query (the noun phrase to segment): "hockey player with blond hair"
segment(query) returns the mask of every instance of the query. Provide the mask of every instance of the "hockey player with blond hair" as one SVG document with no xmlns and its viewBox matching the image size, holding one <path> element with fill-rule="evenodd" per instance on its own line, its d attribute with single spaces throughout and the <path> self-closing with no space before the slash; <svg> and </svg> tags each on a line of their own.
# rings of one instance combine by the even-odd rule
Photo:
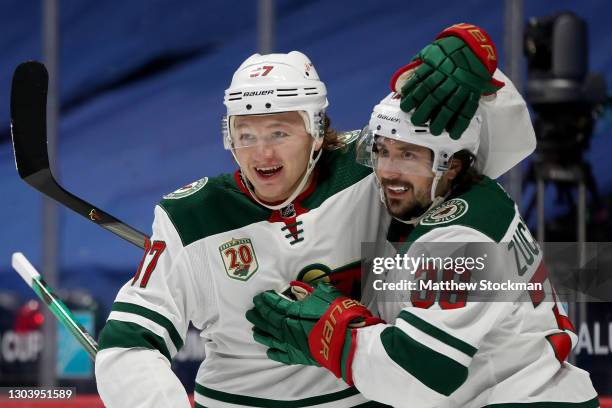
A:
<svg viewBox="0 0 612 408">
<path fill-rule="evenodd" d="M 306 281 L 316 278 L 328 281 L 350 294 L 359 286 L 360 241 L 375 238 L 380 218 L 384 212 L 381 205 L 369 199 L 376 190 L 368 170 L 354 163 L 354 140 L 359 133 L 339 135 L 331 130 L 325 112 L 328 103 L 326 89 L 309 59 L 302 53 L 294 51 L 287 54 L 253 55 L 242 63 L 225 93 L 224 146 L 231 152 L 240 168 L 235 173 L 201 179 L 165 196 L 156 208 L 151 242 L 135 277 L 120 290 L 100 339 L 101 350 L 96 359 L 96 373 L 99 392 L 107 407 L 188 407 L 187 394 L 170 368 L 170 362 L 183 344 L 189 323 L 200 330 L 206 357 L 196 376 L 195 406 L 218 407 L 291 405 L 352 407 L 368 401 L 356 390 L 318 367 L 286 366 L 267 359 L 264 348 L 252 340 L 251 326 L 243 315 L 252 305 L 251 296 L 271 286 L 280 288 L 296 278 Z M 367 222 L 357 224 L 344 215 L 348 207 L 355 216 L 372 218 Z"/>
<path fill-rule="evenodd" d="M 268 347 L 269 358 L 287 364 L 309 364 L 322 366 L 355 387 L 367 398 L 397 407 L 521 407 L 599 407 L 598 398 L 587 373 L 565 361 L 577 339 L 572 326 L 547 277 L 542 251 L 527 229 L 514 202 L 494 180 L 533 152 L 535 141 L 533 131 L 515 132 L 510 140 L 492 132 L 483 132 L 483 126 L 525 130 L 529 118 L 522 101 L 509 82 L 488 103 L 522 107 L 514 117 L 493 117 L 484 109 L 475 109 L 475 116 L 461 124 L 461 131 L 434 130 L 428 125 L 414 125 L 413 98 L 406 90 L 443 82 L 443 78 L 426 84 L 428 66 L 419 76 L 403 74 L 421 64 L 411 65 L 393 78 L 393 92 L 374 107 L 369 124 L 362 133 L 357 154 L 358 162 L 374 169 L 379 197 L 393 219 L 385 240 L 402 243 L 398 253 L 414 259 L 426 253 L 432 258 L 458 257 L 477 248 L 488 250 L 485 270 L 457 271 L 451 268 L 424 267 L 412 272 L 395 265 L 383 274 L 364 278 L 371 292 L 374 278 L 379 280 L 378 287 L 409 281 L 415 283 L 412 290 L 377 290 L 367 307 L 324 283 L 291 282 L 291 297 L 269 290 L 254 297 L 254 307 L 246 316 L 255 325 L 254 339 Z M 467 282 L 487 279 L 493 282 L 510 277 L 517 281 L 541 284 L 542 290 L 508 292 L 504 295 L 433 288 L 433 282 Z M 425 59 L 449 65 L 466 62 L 463 55 L 453 60 L 453 50 L 463 46 L 452 37 L 443 37 L 419 54 Z M 519 244 L 525 258 L 514 256 Z M 430 282 L 430 286 L 419 286 L 421 282 Z"/>
</svg>

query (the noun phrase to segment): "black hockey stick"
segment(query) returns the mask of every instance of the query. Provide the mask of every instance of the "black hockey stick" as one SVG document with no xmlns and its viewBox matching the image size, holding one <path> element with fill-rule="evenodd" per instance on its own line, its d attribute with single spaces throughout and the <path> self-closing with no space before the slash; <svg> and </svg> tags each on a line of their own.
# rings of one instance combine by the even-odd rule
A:
<svg viewBox="0 0 612 408">
<path fill-rule="evenodd" d="M 12 81 L 11 100 L 11 131 L 16 165 L 18 173 L 23 180 L 40 192 L 111 232 L 141 248 L 145 248 L 145 242 L 149 239 L 147 235 L 137 230 L 62 188 L 55 179 L 50 168 L 47 147 L 46 122 L 46 111 L 48 80 L 48 72 L 43 64 L 35 61 L 30 61 L 20 64 L 15 70 Z"/>
</svg>

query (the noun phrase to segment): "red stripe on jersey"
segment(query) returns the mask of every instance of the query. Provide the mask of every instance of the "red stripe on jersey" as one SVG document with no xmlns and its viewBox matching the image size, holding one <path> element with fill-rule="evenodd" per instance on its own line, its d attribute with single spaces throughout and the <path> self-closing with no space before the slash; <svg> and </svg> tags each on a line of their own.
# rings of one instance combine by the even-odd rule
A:
<svg viewBox="0 0 612 408">
<path fill-rule="evenodd" d="M 552 347 L 556 357 L 559 362 L 562 363 L 566 360 L 571 350 L 571 340 L 570 336 L 566 333 L 556 333 L 546 337 Z"/>
<path fill-rule="evenodd" d="M 544 280 L 547 280 L 548 272 L 543 260 L 542 260 L 539 265 L 536 271 L 532 277 L 529 282 L 532 283 L 538 283 L 543 284 Z M 532 301 L 534 307 L 537 307 L 543 300 L 545 296 L 544 289 L 540 290 L 529 290 L 529 294 Z"/>
<path fill-rule="evenodd" d="M 572 332 L 576 332 L 575 328 L 572 323 L 567 316 L 562 315 L 559 311 L 557 305 L 555 304 L 553 308 L 553 312 L 559 329 L 564 330 L 568 330 Z"/>
</svg>

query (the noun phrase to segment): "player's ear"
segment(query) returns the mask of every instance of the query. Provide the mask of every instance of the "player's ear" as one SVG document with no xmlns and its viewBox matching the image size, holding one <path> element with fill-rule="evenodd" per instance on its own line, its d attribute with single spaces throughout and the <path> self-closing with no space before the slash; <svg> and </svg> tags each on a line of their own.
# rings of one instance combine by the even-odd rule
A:
<svg viewBox="0 0 612 408">
<path fill-rule="evenodd" d="M 462 164 L 461 160 L 458 159 L 453 157 L 451 160 L 450 166 L 448 170 L 446 171 L 445 175 L 448 180 L 452 180 L 456 178 L 462 168 Z"/>
</svg>

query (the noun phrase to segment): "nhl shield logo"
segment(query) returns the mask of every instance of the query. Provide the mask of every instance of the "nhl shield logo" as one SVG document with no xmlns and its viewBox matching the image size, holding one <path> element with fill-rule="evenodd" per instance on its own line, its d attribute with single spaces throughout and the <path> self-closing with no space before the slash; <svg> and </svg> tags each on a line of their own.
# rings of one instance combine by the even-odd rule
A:
<svg viewBox="0 0 612 408">
<path fill-rule="evenodd" d="M 295 207 L 293 203 L 291 203 L 284 207 L 280 210 L 281 216 L 283 218 L 291 218 L 296 216 L 296 212 Z"/>
<path fill-rule="evenodd" d="M 227 274 L 230 278 L 245 281 L 249 279 L 258 269 L 258 262 L 251 240 L 247 238 L 243 238 L 239 239 L 233 239 L 223 244 L 218 248 Z"/>
<path fill-rule="evenodd" d="M 421 225 L 435 225 L 448 223 L 457 219 L 467 213 L 468 209 L 468 203 L 462 199 L 451 199 L 428 213 L 420 222 Z"/>
</svg>

